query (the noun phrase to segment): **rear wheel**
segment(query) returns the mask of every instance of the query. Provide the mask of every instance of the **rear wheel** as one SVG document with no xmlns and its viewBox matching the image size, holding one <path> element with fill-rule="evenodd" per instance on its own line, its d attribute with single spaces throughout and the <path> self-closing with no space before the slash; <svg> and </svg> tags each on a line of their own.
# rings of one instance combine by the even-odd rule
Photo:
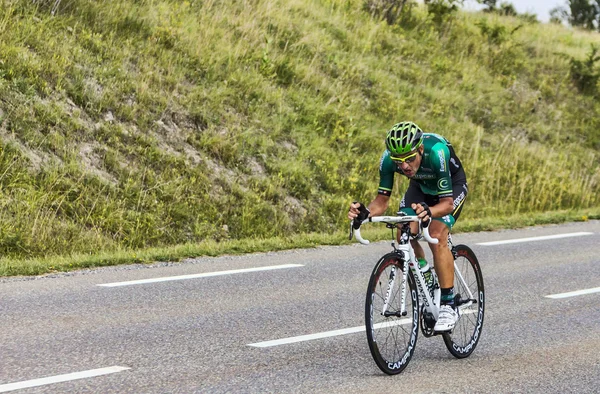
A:
<svg viewBox="0 0 600 394">
<path fill-rule="evenodd" d="M 455 303 L 459 312 L 459 319 L 451 333 L 443 334 L 443 338 L 446 346 L 450 353 L 457 358 L 464 358 L 470 356 L 475 349 L 480 338 L 484 318 L 485 306 L 484 285 L 480 266 L 476 257 L 472 250 L 468 247 L 464 245 L 457 245 L 454 250 L 456 258 L 454 263 L 455 267 L 454 289 L 455 295 Z"/>
<path fill-rule="evenodd" d="M 409 272 L 407 283 L 403 283 L 403 262 L 400 256 L 394 252 L 382 257 L 372 272 L 366 297 L 365 310 L 365 315 L 367 339 L 371 353 L 378 367 L 384 372 L 391 375 L 399 373 L 406 368 L 414 352 L 418 335 L 419 317 L 417 291 L 412 273 Z M 403 297 L 405 307 L 403 313 L 402 304 Z"/>
</svg>

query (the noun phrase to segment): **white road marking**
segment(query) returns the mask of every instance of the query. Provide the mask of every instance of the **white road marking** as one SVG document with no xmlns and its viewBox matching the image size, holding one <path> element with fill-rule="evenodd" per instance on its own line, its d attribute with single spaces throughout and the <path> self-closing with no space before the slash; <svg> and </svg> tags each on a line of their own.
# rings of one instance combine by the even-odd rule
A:
<svg viewBox="0 0 600 394">
<path fill-rule="evenodd" d="M 248 344 L 248 346 L 263 348 L 313 340 L 337 336 L 365 331 L 365 325 L 361 326 L 318 333 L 305 335 L 274 340 Z M 406 318 L 404 319 L 393 320 L 375 324 L 374 329 L 386 328 L 399 325 L 403 325 L 412 323 L 412 318 Z M 468 310 L 463 314 L 475 313 L 475 310 Z"/>
<path fill-rule="evenodd" d="M 104 368 L 78 372 L 31 380 L 20 382 L 5 384 L 0 385 L 0 393 L 27 388 L 35 387 L 57 383 L 80 379 L 95 377 L 124 371 L 130 369 L 127 367 L 113 366 Z"/>
<path fill-rule="evenodd" d="M 526 242 L 547 240 L 581 236 L 590 235 L 595 234 L 591 232 L 578 232 L 576 233 L 570 233 L 553 235 L 545 236 L 534 237 L 514 239 L 505 240 L 501 241 L 497 241 L 477 243 L 477 245 L 483 245 L 487 246 L 507 244 L 514 243 L 519 243 Z"/>
<path fill-rule="evenodd" d="M 348 334 L 352 333 L 363 332 L 365 331 L 365 325 L 361 326 L 324 332 L 281 339 L 250 344 L 248 346 L 258 347 L 262 348 L 307 341 Z M 412 322 L 412 319 L 407 318 L 407 319 L 396 320 L 390 323 L 382 323 L 376 324 L 374 328 L 382 328 L 384 324 L 388 327 L 396 325 L 408 324 Z"/>
<path fill-rule="evenodd" d="M 156 278 L 130 281 L 99 284 L 96 286 L 109 287 L 115 287 L 132 285 L 153 283 L 171 281 L 193 279 L 217 276 L 253 272 L 301 267 L 304 266 L 299 264 L 288 264 L 284 265 L 270 266 L 256 268 L 242 269 L 196 274 Z"/>
<path fill-rule="evenodd" d="M 600 287 L 595 287 L 597 288 L 593 288 L 563 293 L 544 296 L 547 298 L 557 299 L 578 296 L 582 295 L 595 293 L 600 292 Z"/>
<path fill-rule="evenodd" d="M 365 331 L 365 326 L 356 327 L 313 334 L 287 338 L 276 340 L 267 341 L 250 344 L 248 346 L 263 348 L 306 341 L 341 335 L 358 332 Z"/>
</svg>

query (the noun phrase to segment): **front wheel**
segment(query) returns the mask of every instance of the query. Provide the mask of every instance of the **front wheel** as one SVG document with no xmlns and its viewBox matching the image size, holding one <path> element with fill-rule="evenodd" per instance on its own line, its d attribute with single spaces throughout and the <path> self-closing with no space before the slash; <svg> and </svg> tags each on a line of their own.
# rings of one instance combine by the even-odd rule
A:
<svg viewBox="0 0 600 394">
<path fill-rule="evenodd" d="M 455 327 L 451 333 L 443 334 L 443 338 L 446 346 L 450 353 L 457 358 L 466 358 L 474 351 L 480 338 L 484 318 L 485 304 L 484 288 L 483 279 L 479 263 L 473 251 L 468 247 L 464 245 L 457 245 L 454 250 L 456 258 L 454 263 L 455 267 L 454 284 L 455 300 L 455 304 L 459 312 L 459 319 Z"/>
<path fill-rule="evenodd" d="M 378 367 L 387 374 L 391 375 L 400 373 L 405 369 L 413 355 L 418 335 L 419 316 L 417 292 L 414 279 L 410 270 L 406 281 L 404 280 L 403 269 L 404 264 L 401 257 L 395 253 L 389 253 L 381 258 L 375 267 L 371 275 L 366 296 L 365 310 L 366 332 L 370 351 Z M 404 308 L 402 308 L 402 300 L 404 300 Z"/>
</svg>

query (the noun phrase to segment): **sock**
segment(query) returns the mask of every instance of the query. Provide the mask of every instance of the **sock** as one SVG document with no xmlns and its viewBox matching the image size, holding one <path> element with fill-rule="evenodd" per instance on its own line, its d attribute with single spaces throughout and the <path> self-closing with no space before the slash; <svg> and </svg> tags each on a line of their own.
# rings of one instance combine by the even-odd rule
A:
<svg viewBox="0 0 600 394">
<path fill-rule="evenodd" d="M 441 305 L 447 305 L 454 306 L 454 292 L 453 287 L 449 288 L 441 288 L 441 299 L 440 301 Z"/>
</svg>

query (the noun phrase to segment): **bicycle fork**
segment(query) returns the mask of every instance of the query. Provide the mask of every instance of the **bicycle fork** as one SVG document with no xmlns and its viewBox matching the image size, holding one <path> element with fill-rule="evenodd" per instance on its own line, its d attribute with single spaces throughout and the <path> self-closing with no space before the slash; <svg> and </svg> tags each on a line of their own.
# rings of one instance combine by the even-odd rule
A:
<svg viewBox="0 0 600 394">
<path fill-rule="evenodd" d="M 399 274 L 398 270 L 396 266 L 392 266 L 390 272 L 388 280 L 388 285 L 382 308 L 381 315 L 386 317 L 395 316 L 401 317 L 403 316 L 407 316 L 406 301 L 408 285 L 408 275 L 407 264 L 403 264 L 403 268 Z M 394 288 L 400 275 L 401 280 L 400 287 L 400 311 L 393 312 L 389 312 L 388 309 L 389 304 L 394 296 Z"/>
<path fill-rule="evenodd" d="M 392 316 L 394 315 L 400 317 L 407 316 L 406 301 L 407 294 L 408 290 L 408 271 L 407 264 L 402 264 L 402 271 L 400 289 L 400 312 L 391 313 L 387 311 L 388 305 L 392 296 L 394 286 L 398 276 L 397 269 L 394 265 L 391 270 L 390 275 L 388 282 L 388 287 L 381 314 L 386 317 Z M 405 254 L 403 261 L 408 261 Z"/>
<path fill-rule="evenodd" d="M 394 313 L 389 313 L 387 310 L 388 306 L 394 286 L 396 279 L 396 267 L 392 265 L 388 281 L 388 287 L 386 293 L 385 300 L 384 298 L 384 303 L 381 314 L 386 317 L 388 317 L 394 315 Z M 402 303 L 402 309 L 404 309 L 404 305 Z"/>
</svg>

